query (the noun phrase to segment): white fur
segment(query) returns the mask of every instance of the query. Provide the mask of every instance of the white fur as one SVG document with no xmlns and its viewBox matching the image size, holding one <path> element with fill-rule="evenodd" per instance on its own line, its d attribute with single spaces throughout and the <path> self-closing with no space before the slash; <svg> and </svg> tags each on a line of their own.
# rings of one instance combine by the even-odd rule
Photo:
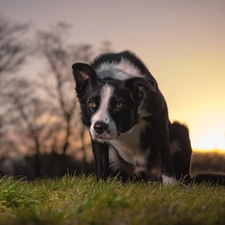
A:
<svg viewBox="0 0 225 225">
<path fill-rule="evenodd" d="M 124 171 L 131 177 L 135 176 L 134 175 L 134 169 L 132 165 L 127 163 L 120 157 L 115 149 L 111 146 L 109 146 L 109 165 L 112 171 L 117 171 L 115 170 L 120 169 Z"/>
<path fill-rule="evenodd" d="M 169 177 L 165 175 L 162 175 L 163 184 L 166 185 L 172 185 L 177 183 L 175 178 L 173 177 Z"/>
<path fill-rule="evenodd" d="M 100 105 L 96 113 L 92 116 L 91 120 L 91 124 L 90 131 L 91 135 L 94 140 L 99 139 L 115 139 L 117 136 L 117 131 L 116 126 L 114 122 L 110 116 L 108 111 L 110 99 L 112 97 L 114 90 L 114 89 L 111 85 L 105 84 L 107 85 L 104 85 L 101 91 L 101 100 Z M 94 125 L 97 121 L 101 121 L 105 122 L 108 126 L 108 130 L 104 132 L 104 133 L 100 135 L 96 133 L 94 129 Z"/>
<path fill-rule="evenodd" d="M 101 64 L 101 66 L 97 69 L 97 73 L 100 78 L 103 79 L 107 77 L 109 77 L 113 79 L 124 80 L 135 77 L 143 77 L 143 76 L 138 68 L 133 65 L 129 60 L 122 58 L 120 62 L 119 63 L 115 62 L 109 62 Z"/>
<path fill-rule="evenodd" d="M 120 156 L 127 162 L 135 166 L 144 166 L 146 165 L 148 161 L 148 157 L 150 153 L 150 148 L 145 150 L 141 149 L 140 142 L 140 136 L 141 132 L 146 126 L 146 122 L 142 120 L 141 121 L 128 131 L 124 133 L 121 134 L 118 138 L 114 140 L 110 140 L 109 142 L 117 151 Z"/>
<path fill-rule="evenodd" d="M 121 169 L 121 165 L 119 159 L 118 154 L 115 149 L 111 146 L 109 148 L 109 161 L 110 167 L 112 170 L 113 171 L 118 170 L 116 169 Z"/>
</svg>

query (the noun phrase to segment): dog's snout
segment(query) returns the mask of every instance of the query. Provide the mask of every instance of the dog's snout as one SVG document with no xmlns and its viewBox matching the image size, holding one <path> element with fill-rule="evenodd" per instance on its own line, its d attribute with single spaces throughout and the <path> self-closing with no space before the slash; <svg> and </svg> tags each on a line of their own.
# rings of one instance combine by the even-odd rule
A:
<svg viewBox="0 0 225 225">
<path fill-rule="evenodd" d="M 108 124 L 104 123 L 106 122 L 101 121 L 97 121 L 94 125 L 94 129 L 96 133 L 101 134 L 105 132 L 108 128 Z"/>
</svg>

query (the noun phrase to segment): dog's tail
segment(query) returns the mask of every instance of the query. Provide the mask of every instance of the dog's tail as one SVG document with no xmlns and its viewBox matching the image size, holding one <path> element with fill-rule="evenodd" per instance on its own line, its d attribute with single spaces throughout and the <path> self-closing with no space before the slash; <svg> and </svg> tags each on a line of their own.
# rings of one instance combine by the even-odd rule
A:
<svg viewBox="0 0 225 225">
<path fill-rule="evenodd" d="M 176 177 L 176 179 L 185 183 L 186 184 L 195 183 L 193 184 L 198 184 L 205 183 L 211 185 L 218 185 L 225 186 L 225 174 L 207 173 L 199 174 L 193 177 L 190 174 L 191 166 L 191 161 L 192 149 L 190 140 L 189 135 L 189 131 L 187 126 L 176 121 L 172 123 L 171 123 L 169 127 L 170 135 L 170 150 L 172 157 L 173 164 L 174 170 Z"/>
<path fill-rule="evenodd" d="M 170 151 L 172 156 L 172 160 L 175 174 L 177 180 L 186 179 L 184 180 L 189 180 L 190 178 L 190 173 L 189 175 L 190 170 L 191 160 L 192 150 L 191 143 L 189 137 L 189 131 L 186 125 L 176 121 L 169 125 L 170 139 Z"/>
</svg>

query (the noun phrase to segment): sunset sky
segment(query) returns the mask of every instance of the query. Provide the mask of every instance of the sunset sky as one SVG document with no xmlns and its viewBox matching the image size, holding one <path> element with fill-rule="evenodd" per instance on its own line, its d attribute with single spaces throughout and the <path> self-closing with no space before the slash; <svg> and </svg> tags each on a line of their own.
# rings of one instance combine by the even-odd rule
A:
<svg viewBox="0 0 225 225">
<path fill-rule="evenodd" d="M 12 21 L 25 22 L 31 22 L 36 25 L 36 29 L 44 29 L 60 21 L 64 21 L 72 25 L 72 40 L 74 44 L 89 43 L 99 47 L 101 42 L 107 40 L 112 43 L 112 47 L 115 51 L 130 50 L 134 52 L 142 59 L 156 79 L 167 101 L 171 120 L 177 120 L 187 123 L 189 127 L 193 149 L 217 149 L 225 150 L 225 0 L 191 0 L 187 1 L 179 0 L 162 1 L 144 0 L 129 1 L 115 0 L 111 1 L 101 0 L 67 0 L 63 1 L 41 0 L 37 1 L 33 0 L 0 0 L 0 13 Z"/>
</svg>

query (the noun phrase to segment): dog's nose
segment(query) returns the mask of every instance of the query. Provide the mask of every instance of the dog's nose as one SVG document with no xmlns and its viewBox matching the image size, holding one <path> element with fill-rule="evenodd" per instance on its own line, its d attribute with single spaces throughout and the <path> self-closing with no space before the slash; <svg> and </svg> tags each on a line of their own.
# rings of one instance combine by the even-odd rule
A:
<svg viewBox="0 0 225 225">
<path fill-rule="evenodd" d="M 102 121 L 98 121 L 94 124 L 94 128 L 96 132 L 96 133 L 101 134 L 108 129 L 108 125 L 104 122 Z"/>
</svg>

